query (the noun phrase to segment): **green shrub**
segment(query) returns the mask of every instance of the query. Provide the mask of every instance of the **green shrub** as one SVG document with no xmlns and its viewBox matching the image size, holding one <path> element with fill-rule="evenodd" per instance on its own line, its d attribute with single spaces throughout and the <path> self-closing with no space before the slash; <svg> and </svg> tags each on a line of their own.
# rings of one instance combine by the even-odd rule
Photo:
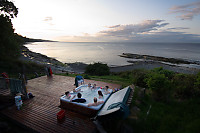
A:
<svg viewBox="0 0 200 133">
<path fill-rule="evenodd" d="M 174 77 L 175 73 L 175 72 L 164 69 L 162 68 L 164 67 L 157 67 L 159 68 L 154 68 L 152 71 L 156 73 L 162 74 L 166 75 L 164 76 L 168 78 L 168 79 L 172 79 Z"/>
<path fill-rule="evenodd" d="M 155 73 L 151 73 L 147 76 L 149 77 L 145 79 L 147 80 L 145 80 L 148 87 L 148 88 L 152 90 L 152 92 L 154 99 L 164 101 L 168 101 L 170 97 L 172 85 L 170 81 L 171 80 L 167 80 L 169 79 L 163 74 L 156 73 L 154 72 Z"/>
<path fill-rule="evenodd" d="M 98 63 L 100 62 L 92 64 L 91 64 L 86 67 L 86 69 L 85 73 L 91 75 L 95 75 L 99 76 L 108 75 L 110 74 L 110 70 L 108 66 L 106 65 L 108 64 Z"/>
<path fill-rule="evenodd" d="M 195 96 L 200 96 L 200 72 L 196 75 L 196 79 L 194 85 L 194 92 Z"/>
<path fill-rule="evenodd" d="M 195 77 L 194 75 L 180 74 L 176 74 L 173 79 L 174 90 L 175 92 L 176 97 L 183 99 L 193 97 L 194 93 L 194 87 Z"/>
<path fill-rule="evenodd" d="M 82 77 L 84 77 L 84 79 L 90 79 L 90 77 L 86 74 Z"/>
<path fill-rule="evenodd" d="M 138 86 L 143 87 L 145 87 L 146 89 L 147 86 L 145 81 L 144 81 L 146 78 L 149 72 L 148 70 L 140 69 L 136 69 L 138 70 L 134 70 L 132 71 L 133 77 L 133 83 Z"/>
</svg>

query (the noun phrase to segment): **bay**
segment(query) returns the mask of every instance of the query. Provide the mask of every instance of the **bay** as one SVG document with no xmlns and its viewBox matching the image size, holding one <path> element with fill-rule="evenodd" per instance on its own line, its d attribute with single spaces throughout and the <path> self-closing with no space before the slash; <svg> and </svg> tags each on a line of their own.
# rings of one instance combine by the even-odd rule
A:
<svg viewBox="0 0 200 133">
<path fill-rule="evenodd" d="M 123 53 L 132 53 L 137 54 L 157 56 L 171 58 L 175 58 L 187 60 L 200 62 L 200 43 L 146 43 L 114 42 L 35 42 L 33 43 L 29 43 L 24 46 L 28 47 L 31 51 L 43 54 L 56 59 L 64 63 L 68 63 L 81 62 L 88 64 L 92 63 L 97 62 L 107 63 L 110 66 L 121 66 L 130 64 L 127 61 L 132 59 L 128 59 L 117 56 Z"/>
</svg>

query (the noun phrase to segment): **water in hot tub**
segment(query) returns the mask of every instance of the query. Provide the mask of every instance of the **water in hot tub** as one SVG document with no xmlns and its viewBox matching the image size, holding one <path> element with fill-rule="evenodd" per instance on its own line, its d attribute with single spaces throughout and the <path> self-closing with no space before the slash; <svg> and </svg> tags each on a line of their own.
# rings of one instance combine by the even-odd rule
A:
<svg viewBox="0 0 200 133">
<path fill-rule="evenodd" d="M 97 97 L 98 101 L 105 101 L 106 99 L 109 95 L 110 94 L 105 95 L 104 93 L 104 89 L 100 89 L 100 87 L 97 87 L 97 89 L 93 89 L 89 88 L 85 85 L 86 86 L 81 86 L 80 89 L 81 89 L 80 93 L 82 94 L 82 98 L 85 98 L 86 100 L 85 104 L 91 103 L 95 102 L 93 101 L 94 97 Z M 100 100 L 99 98 L 98 91 L 101 90 L 104 96 L 103 95 L 103 100 L 102 97 Z M 76 95 L 76 93 L 73 94 Z M 72 96 L 73 98 L 73 95 Z M 77 99 L 77 96 L 76 97 Z"/>
</svg>

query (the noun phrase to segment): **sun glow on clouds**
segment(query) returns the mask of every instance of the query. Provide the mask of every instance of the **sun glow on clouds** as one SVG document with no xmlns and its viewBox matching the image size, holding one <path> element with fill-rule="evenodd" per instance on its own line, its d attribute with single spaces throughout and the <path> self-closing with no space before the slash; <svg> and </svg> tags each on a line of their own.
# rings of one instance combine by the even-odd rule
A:
<svg viewBox="0 0 200 133">
<path fill-rule="evenodd" d="M 104 25 L 112 23 L 112 21 L 109 22 L 107 21 L 110 15 L 115 16 L 113 13 L 95 1 L 87 0 L 82 1 L 78 0 L 60 0 L 56 1 L 42 0 L 15 0 L 15 4 L 19 9 L 19 13 L 17 18 L 13 20 L 14 25 L 16 32 L 26 36 L 33 37 L 33 33 L 41 33 L 45 34 L 41 37 L 45 38 L 45 35 L 48 31 L 48 35 L 52 36 L 69 35 L 80 35 L 84 32 L 91 34 L 98 32 L 100 30 L 104 29 Z M 113 16 L 113 22 L 115 19 Z"/>
<path fill-rule="evenodd" d="M 123 3 L 119 1 L 115 1 L 109 2 L 105 0 L 97 1 L 99 0 L 59 0 L 55 1 L 51 0 L 15 0 L 14 2 L 18 9 L 19 7 L 19 12 L 18 17 L 13 20 L 13 24 L 16 32 L 24 36 L 35 38 L 47 39 L 54 40 L 62 41 L 81 42 L 89 42 L 96 41 L 94 42 L 109 41 L 136 41 L 144 39 L 144 41 L 151 40 L 152 37 L 162 41 L 163 38 L 173 38 L 175 41 L 175 36 L 179 37 L 182 36 L 186 37 L 186 35 L 191 39 L 197 39 L 199 34 L 199 30 L 193 25 L 193 29 L 195 29 L 197 34 L 187 34 L 193 32 L 191 29 L 192 26 L 183 26 L 180 24 L 184 21 L 177 19 L 179 27 L 173 26 L 173 21 L 170 21 L 170 16 L 175 17 L 171 14 L 167 14 L 169 10 L 173 13 L 183 14 L 178 18 L 193 20 L 191 19 L 199 15 L 199 2 L 187 3 L 182 4 L 182 6 L 171 5 L 163 16 L 169 19 L 161 19 L 157 18 L 157 7 L 162 5 L 156 5 L 161 1 L 155 0 L 155 4 L 149 4 L 148 8 L 145 6 L 144 0 L 139 1 L 135 1 L 125 0 Z M 148 9 L 156 9 L 154 11 Z M 155 14 L 155 17 L 150 15 Z M 139 7 L 135 6 L 138 5 Z"/>
<path fill-rule="evenodd" d="M 59 38 L 60 40 L 65 41 L 69 41 L 73 42 L 75 40 L 80 42 L 101 41 L 122 41 L 141 42 L 167 42 L 171 41 L 172 42 L 197 42 L 200 40 L 200 36 L 195 34 L 186 34 L 188 33 L 181 31 L 183 30 L 190 29 L 186 27 L 174 27 L 168 28 L 169 23 L 165 23 L 165 21 L 163 20 L 146 20 L 140 23 L 136 24 L 119 25 L 107 26 L 107 29 L 99 32 L 94 35 L 86 34 L 81 35 L 83 36 L 63 36 Z"/>
</svg>

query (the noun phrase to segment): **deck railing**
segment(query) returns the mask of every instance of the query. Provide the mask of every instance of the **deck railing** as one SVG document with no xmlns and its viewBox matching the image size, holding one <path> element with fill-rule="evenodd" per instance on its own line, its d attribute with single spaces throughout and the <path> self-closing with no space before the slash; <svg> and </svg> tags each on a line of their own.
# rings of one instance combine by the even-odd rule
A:
<svg viewBox="0 0 200 133">
<path fill-rule="evenodd" d="M 16 95 L 18 93 L 25 94 L 23 95 L 27 96 L 27 94 L 25 82 L 23 82 L 23 80 L 8 78 L 0 78 L 0 89 L 10 89 L 10 90 L 11 95 Z"/>
<path fill-rule="evenodd" d="M 8 85 L 5 78 L 0 77 L 0 89 L 8 89 Z"/>
</svg>

